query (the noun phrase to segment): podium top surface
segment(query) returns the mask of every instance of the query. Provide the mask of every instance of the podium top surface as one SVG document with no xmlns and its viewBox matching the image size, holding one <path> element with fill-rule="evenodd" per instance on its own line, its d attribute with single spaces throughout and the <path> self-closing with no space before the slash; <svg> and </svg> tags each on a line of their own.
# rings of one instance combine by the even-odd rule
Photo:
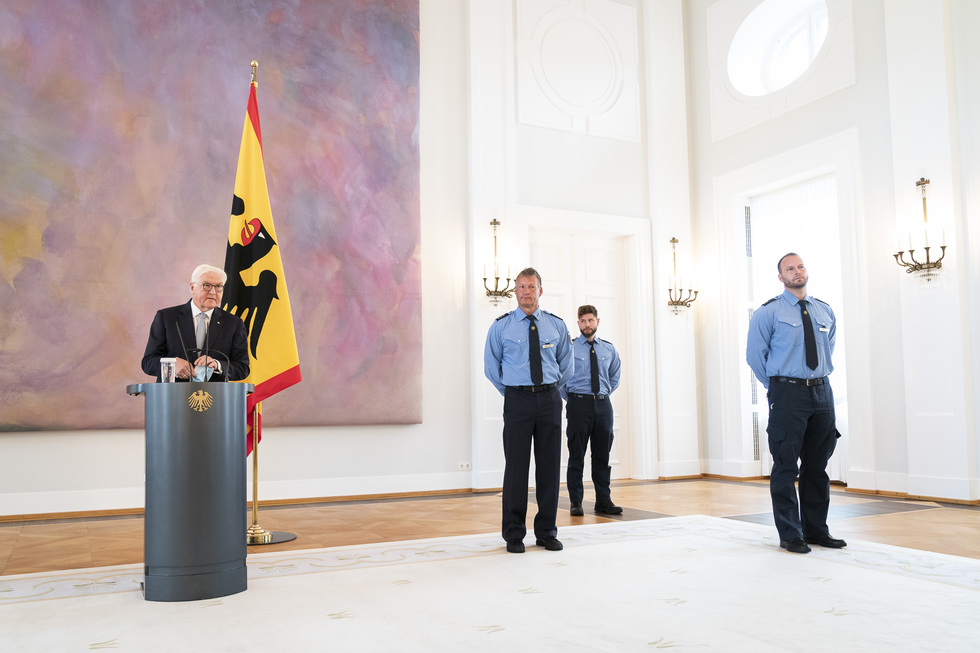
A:
<svg viewBox="0 0 980 653">
<path fill-rule="evenodd" d="M 246 387 L 246 393 L 253 393 L 255 388 L 253 384 L 234 381 L 224 381 L 220 382 L 177 382 L 174 384 L 167 383 L 167 384 L 151 382 L 146 383 L 132 384 L 126 386 L 126 392 L 130 395 L 136 395 L 145 394 L 149 387 L 160 385 L 173 385 L 186 383 L 193 386 L 203 389 L 217 386 L 238 385 L 242 385 Z"/>
</svg>

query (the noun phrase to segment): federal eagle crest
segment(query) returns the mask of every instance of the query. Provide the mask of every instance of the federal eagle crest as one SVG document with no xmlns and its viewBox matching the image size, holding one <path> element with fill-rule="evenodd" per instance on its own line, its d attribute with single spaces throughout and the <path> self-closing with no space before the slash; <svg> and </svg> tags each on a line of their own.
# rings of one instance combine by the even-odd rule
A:
<svg viewBox="0 0 980 653">
<path fill-rule="evenodd" d="M 213 400 L 212 396 L 207 391 L 199 390 L 190 395 L 188 402 L 189 406 L 196 411 L 203 412 L 211 407 Z"/>
</svg>

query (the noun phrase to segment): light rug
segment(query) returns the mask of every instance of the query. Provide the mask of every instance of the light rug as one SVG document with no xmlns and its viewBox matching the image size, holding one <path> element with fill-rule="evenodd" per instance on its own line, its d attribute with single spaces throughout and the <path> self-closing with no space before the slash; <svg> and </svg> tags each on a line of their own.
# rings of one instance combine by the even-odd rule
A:
<svg viewBox="0 0 980 653">
<path fill-rule="evenodd" d="M 507 554 L 497 534 L 248 555 L 249 590 L 215 600 L 177 603 L 146 602 L 139 593 L 140 565 L 0 577 L 0 651 L 429 651 L 649 651 L 661 649 L 744 651 L 978 651 L 980 641 L 980 561 L 865 542 L 851 542 L 843 551 L 817 548 L 808 556 L 782 552 L 771 528 L 703 515 L 561 528 L 564 552 L 547 552 L 528 537 L 526 555 Z"/>
</svg>

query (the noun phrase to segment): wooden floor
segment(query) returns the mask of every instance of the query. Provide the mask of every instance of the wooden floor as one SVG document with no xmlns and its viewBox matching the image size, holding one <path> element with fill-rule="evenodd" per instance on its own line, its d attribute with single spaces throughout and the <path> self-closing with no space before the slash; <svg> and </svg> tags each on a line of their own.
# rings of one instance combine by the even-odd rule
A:
<svg viewBox="0 0 980 653">
<path fill-rule="evenodd" d="M 283 544 L 249 547 L 249 553 L 306 549 L 447 536 L 499 532 L 501 511 L 499 492 L 488 492 L 378 500 L 334 502 L 261 508 L 258 523 L 267 530 L 296 533 L 297 539 Z M 831 502 L 830 525 L 833 536 L 874 542 L 980 559 L 980 506 L 906 500 L 849 493 L 835 487 Z M 139 515 L 90 519 L 70 519 L 0 523 L 0 575 L 7 575 L 139 563 L 143 561 L 143 520 Z M 625 508 L 624 515 L 613 517 L 596 515 L 591 511 L 590 490 L 586 489 L 585 517 L 570 517 L 564 487 L 559 515 L 559 539 L 562 527 L 579 524 L 699 514 L 772 525 L 767 483 L 700 479 L 656 482 L 620 481 L 613 483 L 613 500 Z M 529 521 L 535 512 L 530 506 Z"/>
</svg>

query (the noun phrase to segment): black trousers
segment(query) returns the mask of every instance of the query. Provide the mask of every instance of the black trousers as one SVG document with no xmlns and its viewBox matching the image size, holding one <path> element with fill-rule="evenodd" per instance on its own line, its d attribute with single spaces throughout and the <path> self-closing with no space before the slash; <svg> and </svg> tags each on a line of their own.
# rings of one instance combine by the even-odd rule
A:
<svg viewBox="0 0 980 653">
<path fill-rule="evenodd" d="M 596 504 L 607 505 L 611 503 L 610 485 L 611 469 L 609 462 L 609 455 L 613 442 L 613 409 L 609 399 L 583 399 L 569 392 L 566 411 L 567 421 L 566 434 L 569 453 L 566 480 L 570 501 L 574 503 L 582 503 L 584 495 L 583 476 L 585 455 L 587 446 L 591 446 L 591 477 L 595 488 Z"/>
<path fill-rule="evenodd" d="M 528 504 L 528 486 L 531 452 L 533 447 L 535 466 L 535 490 L 537 513 L 534 518 L 534 535 L 540 539 L 557 536 L 556 522 L 560 480 L 561 438 L 561 419 L 562 401 L 557 389 L 534 393 L 509 386 L 505 391 L 503 441 L 505 460 L 502 506 L 502 535 L 505 540 L 522 539 L 526 533 L 526 519 Z"/>
<path fill-rule="evenodd" d="M 830 497 L 830 480 L 825 468 L 836 446 L 836 426 L 833 394 L 829 384 L 810 386 L 773 381 L 767 394 L 770 408 L 767 432 L 773 465 L 770 477 L 770 489 L 775 524 L 781 540 L 829 535 L 827 520 Z M 795 486 L 799 476 L 799 497 Z"/>
</svg>

